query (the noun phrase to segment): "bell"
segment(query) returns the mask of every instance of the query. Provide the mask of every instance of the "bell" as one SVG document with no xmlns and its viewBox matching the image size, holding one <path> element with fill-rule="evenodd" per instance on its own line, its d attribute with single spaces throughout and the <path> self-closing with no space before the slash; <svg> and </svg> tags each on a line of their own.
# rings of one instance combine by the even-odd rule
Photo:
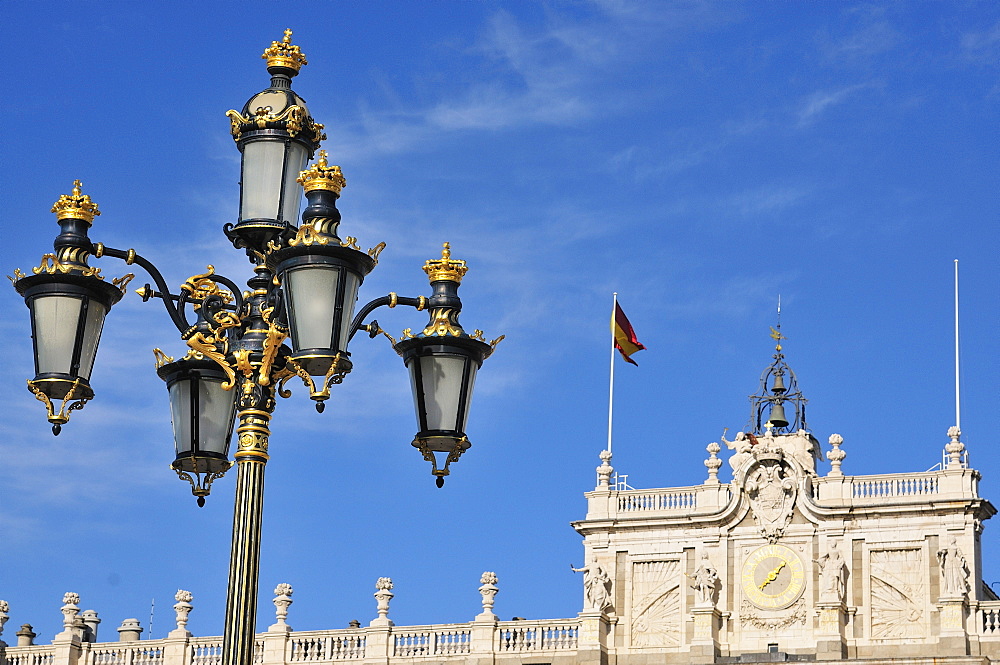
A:
<svg viewBox="0 0 1000 665">
<path fill-rule="evenodd" d="M 781 401 L 773 404 L 768 422 L 766 424 L 768 427 L 780 429 L 788 426 L 788 422 Z"/>
<path fill-rule="evenodd" d="M 773 380 L 771 389 L 773 394 L 780 395 L 786 392 L 786 388 L 783 381 L 783 374 L 774 374 Z"/>
</svg>

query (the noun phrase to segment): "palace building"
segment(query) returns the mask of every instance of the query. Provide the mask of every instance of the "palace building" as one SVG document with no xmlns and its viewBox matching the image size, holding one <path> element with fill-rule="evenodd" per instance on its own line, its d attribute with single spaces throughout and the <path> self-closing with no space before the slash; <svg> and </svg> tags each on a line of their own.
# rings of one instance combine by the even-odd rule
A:
<svg viewBox="0 0 1000 665">
<path fill-rule="evenodd" d="M 493 609 L 499 581 L 488 571 L 481 578 L 482 612 L 466 623 L 397 627 L 391 619 L 392 581 L 384 577 L 376 582 L 376 615 L 368 625 L 321 631 L 294 631 L 287 622 L 293 589 L 284 584 L 275 589 L 276 622 L 258 636 L 255 665 L 289 665 L 301 663 L 532 665 L 645 665 L 678 663 L 841 662 L 986 664 L 1000 659 L 1000 600 L 983 581 L 980 537 L 984 524 L 997 510 L 978 494 L 979 472 L 969 467 L 958 427 L 949 429 L 942 464 L 928 472 L 845 476 L 843 438 L 832 432 L 823 444 L 808 428 L 803 395 L 779 345 L 751 401 L 751 418 L 744 431 L 707 446 L 707 478 L 696 486 L 636 490 L 616 481 L 609 451 L 602 452 L 595 490 L 586 493 L 586 516 L 571 525 L 584 537 L 583 604 L 577 616 L 562 619 L 500 621 Z M 186 627 L 192 596 L 180 590 L 175 607 L 177 627 L 163 640 L 141 640 L 139 622 L 131 618 L 118 627 L 118 641 L 97 640 L 97 613 L 80 611 L 76 593 L 63 598 L 64 630 L 49 644 L 37 644 L 29 624 L 17 631 L 17 646 L 0 647 L 0 665 L 218 665 L 221 661 L 221 637 L 193 637 Z M 732 469 L 732 482 L 718 479 L 723 463 Z M 0 629 L 10 609 L 0 600 Z M 825 458 L 831 464 L 823 475 L 816 464 Z"/>
</svg>

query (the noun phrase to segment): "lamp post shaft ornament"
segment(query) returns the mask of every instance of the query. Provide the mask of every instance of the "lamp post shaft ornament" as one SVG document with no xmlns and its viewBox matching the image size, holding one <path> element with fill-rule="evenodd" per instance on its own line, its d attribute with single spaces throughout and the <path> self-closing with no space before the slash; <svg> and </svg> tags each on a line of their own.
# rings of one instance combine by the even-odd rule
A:
<svg viewBox="0 0 1000 665">
<path fill-rule="evenodd" d="M 55 435 L 95 394 L 89 383 L 106 315 L 125 294 L 133 273 L 108 281 L 88 260 L 111 257 L 142 268 L 152 281 L 136 291 L 144 301 L 159 299 L 189 350 L 178 360 L 154 348 L 156 370 L 168 390 L 176 456 L 171 466 L 203 506 L 213 483 L 235 464 L 237 477 L 223 649 L 223 665 L 250 665 L 253 661 L 265 465 L 269 458 L 270 422 L 278 397 L 291 397 L 286 381 L 301 378 L 320 413 L 334 385 L 341 384 L 353 368 L 348 345 L 358 331 L 387 336 L 410 374 L 419 429 L 412 443 L 429 463 L 439 488 L 453 463 L 471 446 L 465 432 L 476 372 L 504 336 L 487 343 L 481 330 L 469 335 L 458 322 L 462 304 L 457 291 L 469 267 L 464 260 L 453 259 L 447 242 L 440 258 L 427 261 L 423 268 L 432 286 L 431 296 L 405 297 L 390 292 L 353 311 L 365 276 L 376 267 L 385 242 L 363 251 L 356 237 L 339 235 L 341 215 L 336 205 L 346 181 L 339 166 L 330 165 L 324 150 L 311 168 L 305 168 L 326 136 L 290 83 L 308 61 L 288 30 L 263 53 L 271 85 L 228 114 L 231 133 L 241 154 L 240 205 L 237 221 L 222 228 L 234 247 L 244 251 L 253 267 L 246 291 L 210 266 L 186 280 L 174 294 L 156 266 L 133 250 L 114 249 L 92 241 L 88 235 L 99 210 L 79 181 L 51 207 L 61 228 L 53 248 L 27 276 L 18 269 L 10 279 L 30 310 L 36 374 L 27 388 L 44 404 Z M 398 341 L 367 317 L 377 308 L 401 305 L 429 312 L 429 321 L 419 334 L 407 327 Z M 188 602 L 178 598 L 178 630 L 184 630 Z M 237 444 L 231 461 L 228 448 L 235 429 Z M 302 194 L 309 204 L 298 220 Z M 64 611 L 68 618 L 75 605 L 67 601 Z"/>
</svg>

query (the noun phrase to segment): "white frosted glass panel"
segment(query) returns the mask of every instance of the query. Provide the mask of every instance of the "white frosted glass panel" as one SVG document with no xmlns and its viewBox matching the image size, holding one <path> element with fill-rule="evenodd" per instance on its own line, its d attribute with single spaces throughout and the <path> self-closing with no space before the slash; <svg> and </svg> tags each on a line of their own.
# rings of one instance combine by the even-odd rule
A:
<svg viewBox="0 0 1000 665">
<path fill-rule="evenodd" d="M 78 321 L 82 299 L 63 296 L 44 296 L 33 299 L 32 309 L 38 367 L 38 373 L 58 373 L 71 374 L 72 355 L 76 338 Z"/>
<path fill-rule="evenodd" d="M 84 338 L 81 350 L 79 376 L 89 381 L 102 331 L 103 325 L 107 311 L 103 305 L 91 300 L 86 317 Z"/>
<path fill-rule="evenodd" d="M 468 387 L 466 393 L 466 400 L 465 411 L 462 415 L 461 427 L 458 430 L 464 433 L 466 431 L 468 416 L 471 409 L 471 401 L 474 390 L 475 381 L 477 373 L 477 366 L 475 362 L 471 360 L 469 362 L 469 370 Z"/>
<path fill-rule="evenodd" d="M 175 448 L 178 455 L 191 452 L 191 401 L 190 388 L 191 380 L 179 380 L 169 387 L 169 398 L 172 423 L 175 441 Z"/>
<path fill-rule="evenodd" d="M 296 224 L 298 219 L 303 190 L 301 186 L 296 181 L 301 171 L 305 169 L 308 156 L 308 149 L 304 146 L 294 142 L 289 145 L 288 165 L 285 175 L 284 188 L 286 195 L 283 204 L 283 220 Z"/>
<path fill-rule="evenodd" d="M 342 319 L 343 323 L 340 330 L 338 351 L 343 351 L 347 349 L 350 328 L 350 324 L 353 319 L 354 307 L 356 303 L 360 281 L 358 277 L 351 273 L 345 270 L 342 275 L 345 282 L 344 311 Z"/>
<path fill-rule="evenodd" d="M 245 146 L 243 156 L 242 191 L 242 202 L 241 219 L 277 219 L 279 199 L 282 183 L 282 167 L 284 159 L 284 144 L 278 141 L 252 141 Z"/>
<path fill-rule="evenodd" d="M 226 391 L 221 388 L 222 382 L 202 379 L 199 383 L 201 388 L 199 407 L 199 450 L 225 454 L 231 424 L 234 417 L 235 403 L 235 390 Z"/>
<path fill-rule="evenodd" d="M 330 348 L 333 334 L 334 313 L 333 308 L 336 297 L 337 286 L 340 270 L 335 268 L 306 268 L 288 271 L 286 278 L 288 287 L 286 291 L 289 302 L 288 315 L 292 325 L 293 345 L 295 350 L 318 348 Z"/>
<path fill-rule="evenodd" d="M 461 393 L 462 377 L 465 361 L 464 357 L 452 356 L 435 357 L 425 356 L 420 358 L 427 426 L 430 430 L 455 430 L 459 397 Z"/>
</svg>

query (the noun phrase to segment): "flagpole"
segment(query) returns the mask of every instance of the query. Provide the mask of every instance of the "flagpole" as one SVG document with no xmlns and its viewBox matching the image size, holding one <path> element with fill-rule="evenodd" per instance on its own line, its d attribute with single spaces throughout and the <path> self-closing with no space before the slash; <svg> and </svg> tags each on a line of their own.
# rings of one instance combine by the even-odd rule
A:
<svg viewBox="0 0 1000 665">
<path fill-rule="evenodd" d="M 610 321 L 612 322 L 610 330 L 612 343 L 610 347 L 611 354 L 610 359 L 609 388 L 608 423 L 608 428 L 607 451 L 611 454 L 612 448 L 613 399 L 614 385 L 615 353 L 615 341 L 613 324 L 617 307 L 617 292 L 613 292 L 613 304 Z"/>
<path fill-rule="evenodd" d="M 957 258 L 954 261 L 954 318 L 955 340 L 955 424 L 960 430 L 960 387 L 959 358 L 959 295 L 958 276 L 959 262 Z"/>
</svg>

